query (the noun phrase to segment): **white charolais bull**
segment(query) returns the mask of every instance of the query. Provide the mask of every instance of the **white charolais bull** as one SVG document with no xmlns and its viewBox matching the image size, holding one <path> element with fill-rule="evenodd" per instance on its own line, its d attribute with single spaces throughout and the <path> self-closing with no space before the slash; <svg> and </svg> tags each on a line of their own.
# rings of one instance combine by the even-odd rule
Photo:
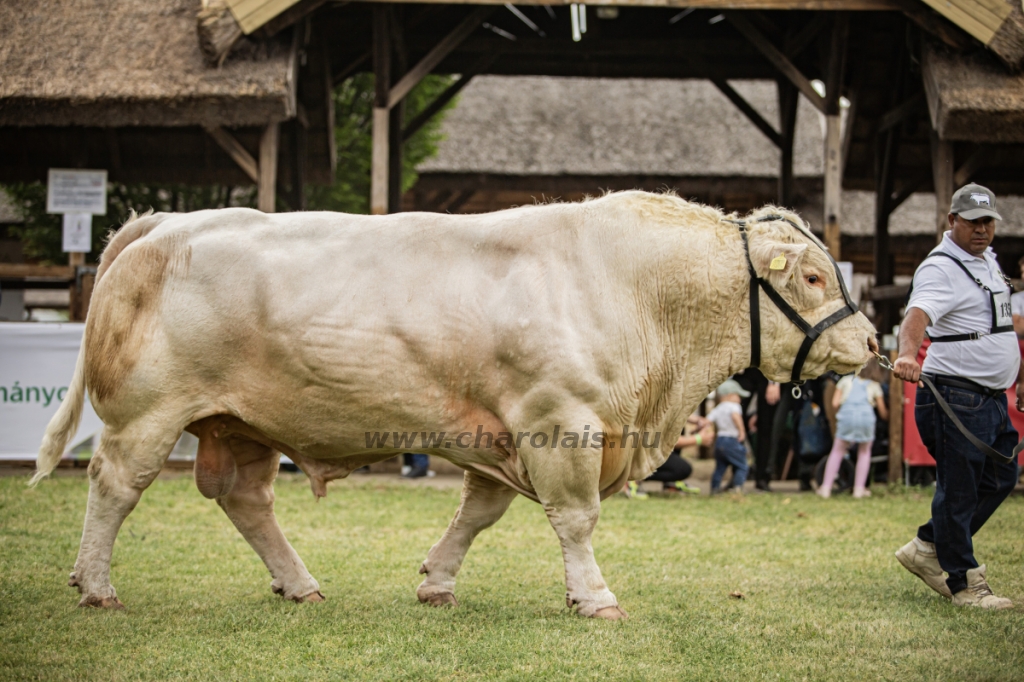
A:
<svg viewBox="0 0 1024 682">
<path fill-rule="evenodd" d="M 120 526 L 160 470 L 183 429 L 201 439 L 194 474 L 199 491 L 217 502 L 267 565 L 275 592 L 295 601 L 320 601 L 319 586 L 285 538 L 273 515 L 273 484 L 282 451 L 307 472 L 315 495 L 325 495 L 327 481 L 410 448 L 379 439 L 380 434 L 474 434 L 426 449 L 466 469 L 461 505 L 449 527 L 423 563 L 418 599 L 436 605 L 454 603 L 455 577 L 475 535 L 498 520 L 518 493 L 540 502 L 563 548 L 568 600 L 583 616 L 624 617 L 595 562 L 591 542 L 601 499 L 621 489 L 627 479 L 643 479 L 665 460 L 686 417 L 719 382 L 751 364 L 751 331 L 747 260 L 737 227 L 718 211 L 670 196 L 627 191 L 584 202 L 531 206 L 482 215 L 401 214 L 377 217 L 322 213 L 267 215 L 245 208 L 134 217 L 115 235 L 103 253 L 81 352 L 67 396 L 44 436 L 35 480 L 53 471 L 79 418 L 86 389 L 105 426 L 89 468 L 90 490 L 82 542 L 70 584 L 79 588 L 84 606 L 121 607 L 108 577 L 112 550 Z M 754 268 L 811 324 L 826 317 L 844 304 L 834 270 L 820 243 L 780 219 L 749 227 L 749 252 Z M 811 348 L 802 376 L 852 372 L 867 360 L 875 331 L 859 312 L 830 327 Z M 765 297 L 760 297 L 761 370 L 771 379 L 787 381 L 803 334 Z M 559 433 L 605 434 L 604 439 L 550 438 Z M 621 438 L 623 429 L 650 435 Z M 752 217 L 782 212 L 770 207 Z"/>
</svg>

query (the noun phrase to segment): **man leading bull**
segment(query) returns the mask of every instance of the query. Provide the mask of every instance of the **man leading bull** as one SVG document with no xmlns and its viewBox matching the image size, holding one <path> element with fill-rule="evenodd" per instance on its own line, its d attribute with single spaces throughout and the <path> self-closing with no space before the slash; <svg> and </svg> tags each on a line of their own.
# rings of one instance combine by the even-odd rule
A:
<svg viewBox="0 0 1024 682">
<path fill-rule="evenodd" d="M 943 239 L 917 269 L 899 338 L 899 356 L 893 369 L 904 381 L 919 382 L 924 375 L 936 389 L 918 384 L 915 417 L 922 440 L 936 462 L 936 489 L 932 504 L 932 518 L 918 529 L 917 536 L 895 553 L 903 566 L 956 605 L 998 609 L 1012 607 L 1011 600 L 994 595 L 986 581 L 986 567 L 975 560 L 972 538 L 1014 488 L 1019 473 L 1013 451 L 1019 437 L 1008 417 L 1005 390 L 1016 381 L 1017 408 L 1024 406 L 1024 382 L 1010 307 L 1010 288 L 990 247 L 999 215 L 992 191 L 972 183 L 954 193 Z M 917 357 L 926 329 L 932 342 L 922 369 Z M 949 417 L 954 414 L 961 423 L 962 429 Z M 948 404 L 948 414 L 935 392 Z"/>
</svg>

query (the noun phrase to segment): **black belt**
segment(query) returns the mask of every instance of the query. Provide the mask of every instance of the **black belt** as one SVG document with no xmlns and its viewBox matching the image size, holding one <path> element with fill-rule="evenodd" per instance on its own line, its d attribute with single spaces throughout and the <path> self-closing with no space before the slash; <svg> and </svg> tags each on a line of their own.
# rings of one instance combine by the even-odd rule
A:
<svg viewBox="0 0 1024 682">
<path fill-rule="evenodd" d="M 927 376 L 937 385 L 943 385 L 967 390 L 992 397 L 996 397 L 1004 393 L 1006 390 L 991 389 L 971 380 L 961 377 L 938 374 L 928 374 Z"/>
<path fill-rule="evenodd" d="M 973 435 L 962 423 L 936 388 L 935 383 L 952 387 L 961 388 L 992 397 L 997 396 L 1004 392 L 986 388 L 968 379 L 940 375 L 930 375 L 921 373 L 920 380 L 936 399 L 936 403 L 966 439 L 981 452 L 993 460 L 1003 463 L 1015 463 L 1019 454 L 1024 447 L 1024 440 L 1018 443 L 1010 457 L 1005 456 Z"/>
</svg>

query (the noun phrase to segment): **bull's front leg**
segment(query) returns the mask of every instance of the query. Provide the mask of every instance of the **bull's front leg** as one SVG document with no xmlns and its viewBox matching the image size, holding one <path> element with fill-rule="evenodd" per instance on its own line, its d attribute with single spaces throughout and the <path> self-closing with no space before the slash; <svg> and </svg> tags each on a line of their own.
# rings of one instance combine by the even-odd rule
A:
<svg viewBox="0 0 1024 682">
<path fill-rule="evenodd" d="M 526 463 L 534 488 L 552 526 L 560 541 L 565 568 L 567 607 L 576 606 L 578 615 L 614 620 L 624 619 L 628 614 L 618 606 L 617 598 L 608 588 L 594 557 L 591 538 L 599 518 L 602 458 L 601 451 L 583 448 L 532 448 L 519 450 Z"/>
<path fill-rule="evenodd" d="M 468 470 L 465 475 L 460 506 L 443 536 L 430 550 L 419 571 L 427 576 L 417 590 L 417 596 L 420 601 L 434 606 L 457 605 L 454 593 L 456 577 L 464 558 L 477 534 L 497 522 L 505 512 L 517 493 L 503 484 L 494 482 Z"/>
<path fill-rule="evenodd" d="M 324 599 L 317 582 L 310 574 L 302 561 L 285 537 L 276 519 L 273 507 L 275 499 L 273 485 L 278 469 L 280 455 L 266 446 L 244 438 L 232 437 L 221 440 L 229 442 L 222 447 L 229 447 L 237 467 L 236 479 L 228 492 L 217 498 L 217 502 L 266 565 L 273 579 L 271 585 L 273 592 L 296 602 L 318 602 Z"/>
</svg>

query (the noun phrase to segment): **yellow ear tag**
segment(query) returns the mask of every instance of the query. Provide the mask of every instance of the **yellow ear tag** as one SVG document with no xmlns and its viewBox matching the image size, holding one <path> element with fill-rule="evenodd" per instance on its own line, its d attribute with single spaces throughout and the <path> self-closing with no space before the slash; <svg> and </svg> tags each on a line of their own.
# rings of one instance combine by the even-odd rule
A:
<svg viewBox="0 0 1024 682">
<path fill-rule="evenodd" d="M 771 270 L 784 270 L 787 264 L 787 260 L 785 254 L 780 254 L 771 260 L 769 268 Z"/>
</svg>

